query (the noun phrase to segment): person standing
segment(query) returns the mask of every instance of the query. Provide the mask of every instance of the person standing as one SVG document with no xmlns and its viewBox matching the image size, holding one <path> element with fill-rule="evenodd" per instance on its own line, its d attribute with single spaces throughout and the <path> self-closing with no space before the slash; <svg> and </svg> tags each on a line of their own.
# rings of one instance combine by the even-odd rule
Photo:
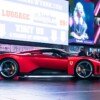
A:
<svg viewBox="0 0 100 100">
<path fill-rule="evenodd" d="M 80 53 L 79 51 L 78 56 L 87 56 L 87 55 L 84 48 L 83 47 L 80 49 Z"/>
</svg>

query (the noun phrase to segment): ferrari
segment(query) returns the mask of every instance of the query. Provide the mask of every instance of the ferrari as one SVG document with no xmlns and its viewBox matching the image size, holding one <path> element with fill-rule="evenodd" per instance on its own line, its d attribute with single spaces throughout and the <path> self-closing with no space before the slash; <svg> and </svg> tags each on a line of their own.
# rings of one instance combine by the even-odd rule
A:
<svg viewBox="0 0 100 100">
<path fill-rule="evenodd" d="M 92 76 L 100 75 L 100 61 L 92 58 L 91 57 L 87 57 L 83 56 L 81 57 L 73 55 L 70 54 L 62 50 L 57 49 L 53 49 L 49 48 L 51 49 L 42 49 L 27 51 L 16 53 L 8 53 L 0 54 L 0 76 L 4 78 L 5 79 L 12 79 L 16 77 L 16 76 L 33 75 L 37 74 L 35 75 L 41 74 L 41 75 L 45 74 L 46 75 L 48 71 L 51 73 L 56 75 L 56 72 L 61 72 L 61 75 L 66 74 L 66 75 L 70 75 L 74 76 L 78 78 L 86 79 Z"/>
</svg>

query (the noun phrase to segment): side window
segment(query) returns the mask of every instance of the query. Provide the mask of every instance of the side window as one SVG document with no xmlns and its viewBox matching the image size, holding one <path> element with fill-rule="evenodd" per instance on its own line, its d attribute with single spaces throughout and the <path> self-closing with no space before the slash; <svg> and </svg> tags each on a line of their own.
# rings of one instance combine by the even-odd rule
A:
<svg viewBox="0 0 100 100">
<path fill-rule="evenodd" d="M 53 53 L 52 56 L 56 57 L 60 57 L 62 56 L 57 53 Z"/>
<path fill-rule="evenodd" d="M 55 52 L 44 52 L 41 54 L 46 55 L 53 57 L 60 57 L 62 56 Z"/>
<path fill-rule="evenodd" d="M 51 52 L 44 52 L 41 54 L 51 56 L 54 54 Z"/>
<path fill-rule="evenodd" d="M 31 55 L 40 55 L 42 53 L 40 52 L 31 52 Z"/>
</svg>

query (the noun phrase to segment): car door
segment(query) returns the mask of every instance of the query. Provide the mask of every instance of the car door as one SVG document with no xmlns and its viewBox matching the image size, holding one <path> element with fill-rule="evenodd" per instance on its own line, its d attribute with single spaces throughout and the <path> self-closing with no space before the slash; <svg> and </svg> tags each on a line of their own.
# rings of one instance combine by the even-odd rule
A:
<svg viewBox="0 0 100 100">
<path fill-rule="evenodd" d="M 41 54 L 35 55 L 33 56 L 33 60 L 39 67 L 44 68 L 54 69 L 65 70 L 67 69 L 68 62 L 68 58 L 66 57 L 54 56 L 53 57 L 52 52 L 46 52 Z"/>
</svg>

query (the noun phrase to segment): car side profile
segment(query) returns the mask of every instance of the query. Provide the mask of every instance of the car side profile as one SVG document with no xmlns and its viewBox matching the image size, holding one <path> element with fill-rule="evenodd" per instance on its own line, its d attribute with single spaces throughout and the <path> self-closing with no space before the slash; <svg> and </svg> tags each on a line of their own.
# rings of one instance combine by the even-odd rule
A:
<svg viewBox="0 0 100 100">
<path fill-rule="evenodd" d="M 96 60 L 90 57 L 84 57 L 74 56 L 61 50 L 57 49 L 39 49 L 37 50 L 28 51 L 17 53 L 8 53 L 0 54 L 0 75 L 5 79 L 12 79 L 17 76 L 25 75 L 29 75 L 31 74 L 35 75 L 33 73 L 40 69 L 47 69 L 44 71 L 51 70 L 56 70 L 63 73 L 64 71 L 66 74 L 67 75 L 71 75 L 80 78 L 85 79 L 91 77 L 91 75 L 100 75 L 100 61 L 98 60 Z M 41 73 L 41 70 L 37 72 Z"/>
</svg>

